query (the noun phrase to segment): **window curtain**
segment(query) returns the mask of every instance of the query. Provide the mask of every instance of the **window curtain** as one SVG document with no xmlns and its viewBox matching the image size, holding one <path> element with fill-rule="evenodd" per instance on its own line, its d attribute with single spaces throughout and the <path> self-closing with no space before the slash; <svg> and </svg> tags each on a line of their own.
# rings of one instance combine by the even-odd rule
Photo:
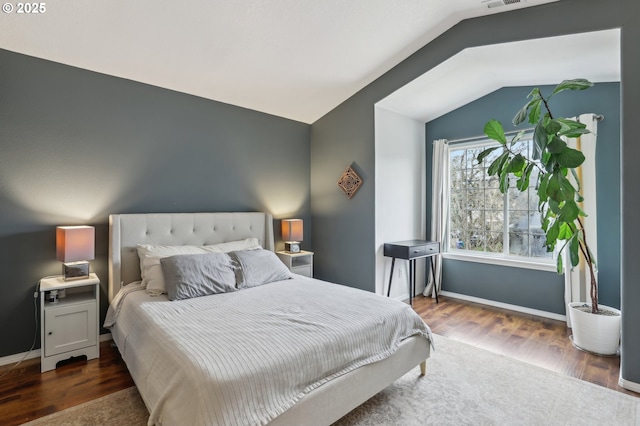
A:
<svg viewBox="0 0 640 426">
<path fill-rule="evenodd" d="M 581 192 L 584 198 L 581 207 L 587 216 L 582 218 L 585 229 L 585 235 L 590 248 L 597 261 L 597 220 L 596 197 L 596 170 L 595 163 L 597 128 L 597 116 L 593 114 L 583 114 L 578 117 L 578 121 L 584 124 L 591 133 L 567 141 L 568 146 L 580 150 L 585 156 L 585 160 L 578 170 Z M 565 268 L 565 305 L 572 302 L 582 302 L 591 303 L 590 292 L 590 280 L 589 271 L 584 256 L 580 253 L 580 262 L 574 268 L 570 268 L 570 262 L 568 250 L 563 250 L 563 264 Z M 567 311 L 566 319 L 568 327 L 571 327 L 570 318 Z"/>
<path fill-rule="evenodd" d="M 441 253 L 444 249 L 443 244 L 445 240 L 446 224 L 448 213 L 448 204 L 447 193 L 449 174 L 449 161 L 447 139 L 441 139 L 433 141 L 432 170 L 431 225 L 429 239 L 440 243 L 441 249 Z M 435 273 L 435 283 L 432 275 L 429 270 L 426 271 L 428 279 L 423 295 L 435 298 L 437 293 L 441 291 L 442 281 L 442 255 L 431 257 L 433 266 Z"/>
</svg>

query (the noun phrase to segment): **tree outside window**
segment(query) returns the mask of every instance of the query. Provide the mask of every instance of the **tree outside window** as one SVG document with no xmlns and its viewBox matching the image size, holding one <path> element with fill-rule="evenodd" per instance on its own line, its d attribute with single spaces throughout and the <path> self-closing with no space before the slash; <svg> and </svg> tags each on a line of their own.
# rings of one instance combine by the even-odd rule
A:
<svg viewBox="0 0 640 426">
<path fill-rule="evenodd" d="M 499 183 L 497 177 L 489 177 L 485 169 L 501 154 L 501 150 L 496 150 L 483 160 L 482 164 L 477 164 L 477 155 L 488 147 L 497 145 L 492 141 L 488 140 L 470 145 L 457 147 L 451 146 L 449 152 L 450 179 L 449 184 L 449 251 L 464 251 L 488 253 L 498 255 L 539 258 L 551 258 L 552 254 L 547 252 L 544 246 L 545 236 L 541 228 L 537 193 L 534 186 L 538 176 L 531 176 L 532 187 L 522 193 L 515 188 L 515 179 L 512 188 L 504 196 L 499 189 Z M 525 153 L 533 148 L 532 139 L 524 137 L 515 148 L 519 152 Z"/>
</svg>

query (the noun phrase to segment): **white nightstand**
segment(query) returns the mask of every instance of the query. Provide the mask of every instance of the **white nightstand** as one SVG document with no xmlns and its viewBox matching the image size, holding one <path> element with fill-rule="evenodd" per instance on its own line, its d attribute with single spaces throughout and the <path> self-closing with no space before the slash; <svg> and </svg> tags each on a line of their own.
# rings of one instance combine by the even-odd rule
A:
<svg viewBox="0 0 640 426">
<path fill-rule="evenodd" d="M 293 253 L 284 251 L 275 252 L 285 265 L 294 273 L 309 277 L 313 277 L 313 252 L 305 251 L 301 251 L 298 253 Z"/>
<path fill-rule="evenodd" d="M 99 358 L 99 278 L 92 272 L 89 278 L 69 281 L 64 281 L 62 277 L 47 278 L 40 280 L 41 332 L 41 372 L 55 369 L 57 362 L 76 356 L 86 355 L 87 360 Z M 50 302 L 48 297 L 51 290 L 65 290 L 66 296 L 54 303 Z"/>
</svg>

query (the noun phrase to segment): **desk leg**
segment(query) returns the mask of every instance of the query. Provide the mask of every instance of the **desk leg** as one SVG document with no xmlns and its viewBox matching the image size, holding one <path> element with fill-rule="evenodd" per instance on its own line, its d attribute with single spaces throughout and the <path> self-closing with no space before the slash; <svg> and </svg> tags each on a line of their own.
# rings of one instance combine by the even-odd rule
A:
<svg viewBox="0 0 640 426">
<path fill-rule="evenodd" d="M 414 259 L 413 262 L 413 271 L 412 290 L 412 297 L 415 297 L 416 281 L 416 259 Z"/>
<path fill-rule="evenodd" d="M 433 256 L 430 256 L 429 259 L 433 282 L 433 290 L 435 294 L 436 303 L 439 303 L 437 291 L 436 286 L 436 282 L 435 269 L 433 261 Z"/>
<path fill-rule="evenodd" d="M 413 290 L 414 282 L 414 275 L 415 271 L 414 264 L 414 260 L 409 259 L 409 303 L 412 307 Z"/>
<path fill-rule="evenodd" d="M 388 289 L 387 293 L 387 297 L 391 296 L 390 295 L 390 291 L 392 280 L 394 270 L 395 260 L 396 260 L 394 256 L 392 259 L 392 261 L 390 275 Z"/>
</svg>

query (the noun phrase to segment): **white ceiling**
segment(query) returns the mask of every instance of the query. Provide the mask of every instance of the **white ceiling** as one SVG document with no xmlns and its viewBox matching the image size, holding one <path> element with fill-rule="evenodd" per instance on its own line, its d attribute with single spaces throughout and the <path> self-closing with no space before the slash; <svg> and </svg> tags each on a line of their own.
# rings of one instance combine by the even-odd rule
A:
<svg viewBox="0 0 640 426">
<path fill-rule="evenodd" d="M 593 82 L 607 82 L 620 81 L 620 29 L 602 31 L 469 48 L 462 51 L 380 101 L 377 106 L 423 122 L 428 122 L 502 87 L 534 85 L 556 84 L 566 79 L 585 78 Z"/>
<path fill-rule="evenodd" d="M 519 3 L 489 8 L 503 0 L 196 0 L 184 1 L 152 0 L 67 0 L 44 3 L 47 11 L 39 14 L 0 13 L 0 48 L 260 111 L 308 123 L 312 123 L 430 41 L 463 19 L 547 3 L 558 0 L 523 0 Z"/>
</svg>

